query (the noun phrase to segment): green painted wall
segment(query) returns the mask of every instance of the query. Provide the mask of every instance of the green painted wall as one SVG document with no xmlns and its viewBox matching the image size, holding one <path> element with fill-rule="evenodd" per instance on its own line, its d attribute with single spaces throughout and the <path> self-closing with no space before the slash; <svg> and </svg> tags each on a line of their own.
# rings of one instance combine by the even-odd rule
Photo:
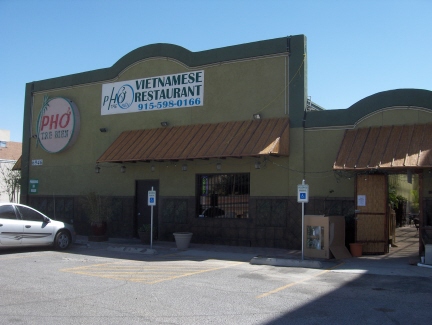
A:
<svg viewBox="0 0 432 325">
<path fill-rule="evenodd" d="M 354 196 L 354 173 L 340 173 L 331 171 L 338 153 L 339 147 L 343 139 L 345 130 L 350 128 L 348 125 L 344 128 L 333 126 L 331 122 L 327 121 L 328 127 L 313 128 L 313 127 L 306 128 L 305 136 L 306 144 L 305 150 L 306 154 L 306 181 L 310 186 L 310 196 L 339 197 L 347 197 Z M 365 116 L 364 114 L 359 120 L 350 120 L 349 123 L 355 124 L 355 128 L 374 127 L 390 125 L 421 124 L 432 122 L 432 110 L 426 108 L 397 106 L 397 107 L 378 109 L 371 113 L 367 113 L 371 107 L 363 107 Z M 423 197 L 430 197 L 429 189 L 432 188 L 432 180 L 428 172 L 424 178 L 423 185 L 424 183 Z M 315 117 L 322 112 L 313 112 Z M 323 112 L 323 118 L 328 117 L 327 113 Z M 334 124 L 338 123 L 338 119 L 333 119 Z M 297 129 L 290 132 L 302 132 Z M 291 165 L 296 161 L 292 158 Z M 301 164 L 297 160 L 297 165 Z"/>
<path fill-rule="evenodd" d="M 432 122 L 432 111 L 427 109 L 414 108 L 402 107 L 392 108 L 379 111 L 375 113 L 360 121 L 356 126 L 357 128 L 366 127 L 371 127 L 387 125 L 397 125 L 418 124 L 422 124 Z"/>
<path fill-rule="evenodd" d="M 354 178 L 349 178 L 345 175 L 340 175 L 332 170 L 341 143 L 344 135 L 344 130 L 332 129 L 325 130 L 307 130 L 305 133 L 307 146 L 306 147 L 306 181 L 310 186 L 310 196 L 333 197 L 349 197 L 354 195 Z"/>
<path fill-rule="evenodd" d="M 23 151 L 29 154 L 23 164 L 24 194 L 28 179 L 39 179 L 39 195 L 78 195 L 94 190 L 107 195 L 134 196 L 136 179 L 160 179 L 161 196 L 194 196 L 195 174 L 217 172 L 215 166 L 219 160 L 176 162 L 178 163 L 154 162 L 156 169 L 153 173 L 149 163 L 126 164 L 127 172 L 123 174 L 119 172 L 120 165 L 102 163 L 100 175 L 94 172 L 95 161 L 124 130 L 159 128 L 161 121 L 167 121 L 173 126 L 251 119 L 254 113 L 261 113 L 264 118 L 283 117 L 290 116 L 290 158 L 270 157 L 266 162 L 261 158 L 262 169 L 253 168 L 257 158 L 229 159 L 221 160 L 223 173 L 251 172 L 251 196 L 297 196 L 297 186 L 304 178 L 310 186 L 310 195 L 320 197 L 348 197 L 354 194 L 353 180 L 333 172 L 332 167 L 346 128 L 422 123 L 432 122 L 432 97 L 430 91 L 406 89 L 382 92 L 363 99 L 344 110 L 304 112 L 307 95 L 307 76 L 306 39 L 303 35 L 283 38 L 194 53 L 173 45 L 156 44 L 137 49 L 121 58 L 113 67 L 70 76 L 61 77 L 28 84 L 26 92 Z M 102 84 L 107 83 L 189 71 L 205 70 L 204 106 L 196 107 L 104 116 L 100 115 L 101 94 Z M 73 147 L 57 154 L 46 153 L 31 136 L 36 133 L 36 123 L 44 96 L 62 96 L 73 100 L 77 105 L 81 115 L 81 129 L 79 138 Z M 43 159 L 43 166 L 28 166 L 31 159 Z M 182 172 L 180 166 L 187 162 L 188 172 Z M 103 126 L 109 131 L 103 134 L 98 130 Z"/>
<path fill-rule="evenodd" d="M 306 80 L 305 75 L 306 60 L 304 55 L 305 41 L 304 36 L 289 37 L 291 44 L 284 38 L 195 53 L 170 45 L 152 45 L 138 49 L 124 56 L 112 67 L 28 84 L 26 92 L 24 146 L 26 151 L 23 157 L 28 164 L 23 163 L 23 194 L 28 192 L 28 179 L 39 179 L 38 195 L 81 195 L 93 190 L 104 195 L 135 196 L 135 179 L 159 179 L 162 196 L 193 196 L 195 192 L 195 173 L 216 172 L 216 160 L 202 161 L 187 161 L 188 171 L 183 173 L 180 168 L 183 163 L 153 162 L 156 169 L 152 172 L 148 163 L 126 163 L 127 173 L 120 173 L 118 164 L 101 164 L 101 174 L 95 174 L 95 161 L 124 130 L 159 128 L 161 121 L 168 121 L 170 126 L 197 124 L 252 119 L 252 115 L 259 112 L 264 118 L 287 117 L 288 113 L 302 116 L 306 95 L 301 90 L 305 89 Z M 100 116 L 102 84 L 184 72 L 194 70 L 205 70 L 204 97 L 204 106 L 145 112 Z M 60 96 L 73 100 L 80 111 L 81 129 L 77 142 L 70 148 L 62 152 L 53 154 L 45 152 L 30 135 L 36 134 L 37 122 L 44 96 L 55 97 Z M 222 161 L 222 173 L 251 172 L 251 195 L 285 196 L 294 193 L 289 184 L 288 158 L 273 157 L 275 163 L 267 161 L 259 171 L 254 168 L 256 158 L 228 159 Z M 43 166 L 30 166 L 33 159 L 43 159 Z M 103 134 L 98 130 L 103 127 L 109 131 Z M 296 72 L 295 77 L 289 74 Z"/>
</svg>

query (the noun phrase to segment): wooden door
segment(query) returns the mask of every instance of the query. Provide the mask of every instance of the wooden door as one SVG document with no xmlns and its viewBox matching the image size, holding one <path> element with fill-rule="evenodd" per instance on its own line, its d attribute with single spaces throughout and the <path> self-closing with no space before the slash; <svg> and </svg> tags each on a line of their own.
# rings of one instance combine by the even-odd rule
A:
<svg viewBox="0 0 432 325">
<path fill-rule="evenodd" d="M 387 179 L 386 175 L 377 174 L 379 175 L 358 175 L 356 179 L 356 215 L 355 236 L 356 242 L 363 243 L 363 254 L 383 254 L 388 253 L 389 249 L 388 242 L 388 206 L 387 202 L 388 192 Z"/>
</svg>

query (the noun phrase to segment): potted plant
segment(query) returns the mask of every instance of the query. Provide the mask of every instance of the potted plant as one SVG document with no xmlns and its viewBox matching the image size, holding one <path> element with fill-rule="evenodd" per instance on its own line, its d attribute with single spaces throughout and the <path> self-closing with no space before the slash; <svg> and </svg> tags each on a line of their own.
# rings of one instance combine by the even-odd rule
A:
<svg viewBox="0 0 432 325">
<path fill-rule="evenodd" d="M 107 228 L 107 223 L 111 217 L 111 210 L 109 204 L 108 199 L 101 196 L 95 192 L 88 192 L 85 197 L 84 204 L 91 227 L 91 232 L 92 236 L 101 237 L 106 236 Z"/>
<path fill-rule="evenodd" d="M 416 190 L 412 190 L 411 192 L 412 196 L 411 211 L 411 213 L 416 214 L 420 213 L 419 212 L 419 192 Z"/>
<path fill-rule="evenodd" d="M 140 228 L 138 230 L 138 234 L 140 239 L 143 244 L 148 244 L 150 243 L 151 233 L 151 225 L 149 224 L 142 224 Z"/>
</svg>

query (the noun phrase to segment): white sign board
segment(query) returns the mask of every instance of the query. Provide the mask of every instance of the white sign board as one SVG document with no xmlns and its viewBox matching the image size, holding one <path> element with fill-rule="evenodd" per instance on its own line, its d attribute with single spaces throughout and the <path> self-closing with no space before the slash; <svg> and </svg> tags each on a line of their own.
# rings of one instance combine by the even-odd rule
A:
<svg viewBox="0 0 432 325">
<path fill-rule="evenodd" d="M 150 77 L 134 80 L 123 81 L 112 83 L 102 85 L 101 108 L 101 115 L 129 113 L 180 108 L 184 107 L 203 106 L 204 94 L 204 70 L 176 74 Z"/>
<path fill-rule="evenodd" d="M 357 198 L 357 206 L 364 206 L 362 207 L 366 206 L 366 195 L 358 195 Z"/>
<path fill-rule="evenodd" d="M 301 184 L 299 184 L 298 187 L 298 191 L 297 202 L 300 203 L 308 203 L 309 197 L 309 185 Z"/>
<path fill-rule="evenodd" d="M 42 166 L 43 164 L 43 160 L 41 159 L 34 159 L 36 160 L 32 160 L 32 166 Z"/>
<path fill-rule="evenodd" d="M 57 153 L 72 146 L 77 140 L 80 128 L 80 115 L 77 107 L 74 102 L 66 98 L 60 97 L 50 98 L 46 96 L 43 103 L 38 119 L 37 126 L 37 136 L 38 142 L 44 150 L 50 153 Z"/>
<path fill-rule="evenodd" d="M 156 206 L 156 191 L 155 191 L 151 190 L 153 191 L 148 191 L 148 206 Z"/>
</svg>

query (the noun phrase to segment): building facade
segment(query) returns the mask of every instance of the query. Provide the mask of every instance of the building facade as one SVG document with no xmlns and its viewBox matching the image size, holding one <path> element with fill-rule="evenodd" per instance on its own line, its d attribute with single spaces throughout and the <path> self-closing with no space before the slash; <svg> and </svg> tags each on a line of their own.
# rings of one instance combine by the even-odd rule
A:
<svg viewBox="0 0 432 325">
<path fill-rule="evenodd" d="M 432 93 L 425 90 L 397 90 L 376 94 L 362 100 L 347 109 L 326 111 L 308 100 L 306 37 L 298 35 L 193 53 L 176 45 L 158 44 L 144 46 L 127 54 L 111 67 L 27 84 L 24 112 L 24 137 L 21 169 L 23 177 L 21 201 L 66 221 L 72 221 L 79 234 L 89 234 L 89 218 L 82 202 L 87 193 L 94 192 L 106 198 L 112 215 L 108 225 L 108 234 L 112 237 L 136 237 L 139 226 L 150 221 L 150 210 L 147 200 L 148 191 L 152 189 L 157 192 L 154 216 L 158 239 L 173 240 L 172 232 L 191 231 L 195 242 L 216 244 L 277 247 L 295 249 L 301 248 L 301 206 L 297 201 L 297 186 L 304 180 L 310 185 L 310 199 L 306 206 L 307 214 L 344 215 L 349 222 L 360 209 L 368 216 L 377 215 L 384 224 L 388 220 L 387 195 L 381 198 L 379 204 L 386 211 L 365 211 L 365 205 L 357 206 L 365 195 L 368 209 L 372 193 L 363 194 L 359 175 L 384 176 L 376 181 L 385 188 L 389 173 L 412 173 L 420 176 L 421 210 L 429 209 L 429 179 L 424 172 L 432 166 L 423 156 L 430 146 L 423 137 L 431 121 Z M 399 140 L 395 145 L 400 148 L 407 132 L 418 134 L 417 161 L 412 157 L 409 164 L 394 165 L 393 161 L 400 154 L 377 152 L 381 159 L 373 166 L 370 153 L 362 150 L 386 135 L 379 130 L 387 126 L 395 128 L 382 147 Z M 373 240 L 357 232 L 351 240 L 368 241 L 369 253 L 385 253 L 384 240 Z M 391 159 L 388 166 L 383 164 L 382 157 Z M 432 226 L 432 221 L 425 217 L 422 222 Z M 374 138 L 368 138 L 370 132 L 378 135 Z M 383 226 L 383 237 L 389 237 Z"/>
</svg>

